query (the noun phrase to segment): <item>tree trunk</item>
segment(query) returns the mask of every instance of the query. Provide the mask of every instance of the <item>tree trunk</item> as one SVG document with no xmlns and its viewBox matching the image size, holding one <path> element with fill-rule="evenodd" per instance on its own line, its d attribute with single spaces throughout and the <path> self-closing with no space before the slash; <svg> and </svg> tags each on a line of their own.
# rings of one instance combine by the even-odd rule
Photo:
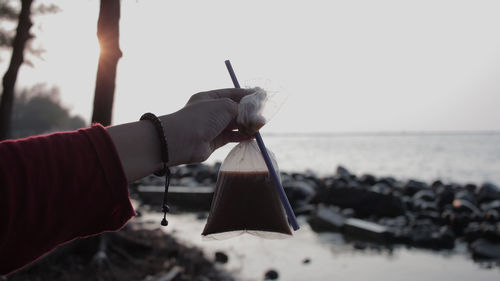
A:
<svg viewBox="0 0 500 281">
<path fill-rule="evenodd" d="M 100 0 L 100 11 L 98 21 L 97 35 L 100 43 L 100 53 L 97 74 L 93 110 L 92 123 L 96 122 L 106 126 L 111 124 L 112 111 L 115 87 L 115 82 L 117 66 L 118 61 L 122 55 L 119 45 L 119 30 L 120 8 L 120 0 Z"/>
<path fill-rule="evenodd" d="M 31 7 L 33 0 L 21 0 L 22 5 L 15 37 L 12 46 L 13 47 L 11 59 L 9 66 L 3 78 L 2 84 L 3 86 L 3 91 L 0 106 L 0 140 L 8 138 L 10 124 L 14 98 L 14 89 L 19 69 L 24 61 L 24 51 L 27 41 L 31 38 L 30 31 L 32 24 L 30 17 L 31 13 Z"/>
</svg>

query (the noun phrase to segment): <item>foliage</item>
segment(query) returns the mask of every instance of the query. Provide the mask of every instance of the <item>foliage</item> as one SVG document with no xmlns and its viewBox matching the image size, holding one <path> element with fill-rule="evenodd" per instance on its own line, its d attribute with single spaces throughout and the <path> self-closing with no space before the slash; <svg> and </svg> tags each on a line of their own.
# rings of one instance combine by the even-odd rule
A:
<svg viewBox="0 0 500 281">
<path fill-rule="evenodd" d="M 15 34 L 15 30 L 19 15 L 21 5 L 19 0 L 0 0 L 0 49 L 10 49 L 12 45 Z M 56 13 L 60 11 L 60 10 L 56 5 L 52 4 L 40 4 L 32 8 L 31 14 L 35 16 L 40 15 L 51 13 Z M 28 44 L 27 49 L 29 52 L 37 57 L 40 57 L 44 50 L 38 47 L 34 47 L 32 44 Z M 30 36 L 32 38 L 35 36 L 31 33 Z M 25 61 L 29 64 L 31 62 Z"/>
<path fill-rule="evenodd" d="M 25 89 L 16 97 L 16 101 L 14 105 L 12 119 L 11 130 L 10 137 L 16 138 L 63 130 L 73 130 L 86 126 L 84 119 L 79 116 L 71 115 L 69 108 L 63 105 L 60 100 L 58 88 L 54 87 L 48 89 L 43 85 L 37 85 L 30 89 Z"/>
</svg>

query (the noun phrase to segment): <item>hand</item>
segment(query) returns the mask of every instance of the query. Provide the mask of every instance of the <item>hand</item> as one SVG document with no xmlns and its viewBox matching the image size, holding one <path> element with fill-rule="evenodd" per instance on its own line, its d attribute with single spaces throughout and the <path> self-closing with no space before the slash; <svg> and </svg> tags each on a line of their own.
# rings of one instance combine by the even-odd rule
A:
<svg viewBox="0 0 500 281">
<path fill-rule="evenodd" d="M 236 127 L 236 118 L 238 111 L 238 103 L 242 97 L 252 93 L 252 91 L 243 89 L 223 89 L 199 93 L 192 96 L 184 108 L 172 114 L 160 117 L 164 126 L 168 145 L 169 155 L 169 166 L 195 162 L 201 162 L 205 160 L 218 148 L 230 142 L 238 142 L 252 138 L 242 134 L 238 131 L 233 131 Z"/>
</svg>

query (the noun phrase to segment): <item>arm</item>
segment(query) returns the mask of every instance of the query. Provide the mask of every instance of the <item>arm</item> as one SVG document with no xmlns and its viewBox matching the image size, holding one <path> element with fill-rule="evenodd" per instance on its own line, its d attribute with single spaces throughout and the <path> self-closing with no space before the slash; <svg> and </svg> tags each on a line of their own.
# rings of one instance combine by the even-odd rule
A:
<svg viewBox="0 0 500 281">
<path fill-rule="evenodd" d="M 159 117 L 164 126 L 169 152 L 169 159 L 168 166 L 197 162 L 201 162 L 207 159 L 213 151 L 229 142 L 241 141 L 250 138 L 236 131 L 235 120 L 237 113 L 237 104 L 242 97 L 249 93 L 245 89 L 224 89 L 200 93 L 192 96 L 186 106 L 177 112 Z M 160 142 L 153 125 L 148 120 L 134 122 L 116 126 L 108 127 L 107 130 L 116 148 L 128 182 L 130 183 L 154 172 L 162 167 L 160 155 Z"/>
<path fill-rule="evenodd" d="M 0 275 L 9 273 L 38 258 L 61 244 L 77 238 L 120 229 L 135 214 L 128 197 L 128 183 L 152 173 L 161 167 L 160 158 L 160 143 L 152 124 L 146 120 L 105 128 L 99 125 L 74 131 L 0 142 L 0 257 L 9 257 L 0 261 Z M 248 138 L 234 131 L 237 102 L 248 92 L 240 89 L 227 89 L 200 93 L 192 96 L 186 106 L 177 112 L 161 117 L 168 143 L 170 160 L 168 166 L 205 160 L 214 150 L 230 141 L 240 141 Z"/>
</svg>

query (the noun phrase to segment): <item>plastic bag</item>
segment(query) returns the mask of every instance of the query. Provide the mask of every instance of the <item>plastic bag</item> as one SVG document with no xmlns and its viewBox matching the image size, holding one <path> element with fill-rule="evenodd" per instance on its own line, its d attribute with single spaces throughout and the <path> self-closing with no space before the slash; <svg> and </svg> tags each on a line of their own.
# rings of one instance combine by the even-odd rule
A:
<svg viewBox="0 0 500 281">
<path fill-rule="evenodd" d="M 232 149 L 223 162 L 219 171 L 216 187 L 209 216 L 202 234 L 205 240 L 214 240 L 225 239 L 245 233 L 256 235 L 260 237 L 274 239 L 285 238 L 292 235 L 285 212 L 273 182 L 270 177 L 267 167 L 255 140 L 240 143 Z M 259 88 L 254 94 L 244 97 L 239 104 L 237 121 L 239 130 L 247 134 L 252 134 L 265 124 L 265 120 L 262 116 L 262 109 L 267 97 L 265 91 Z M 273 152 L 268 150 L 275 170 L 279 171 Z"/>
</svg>

